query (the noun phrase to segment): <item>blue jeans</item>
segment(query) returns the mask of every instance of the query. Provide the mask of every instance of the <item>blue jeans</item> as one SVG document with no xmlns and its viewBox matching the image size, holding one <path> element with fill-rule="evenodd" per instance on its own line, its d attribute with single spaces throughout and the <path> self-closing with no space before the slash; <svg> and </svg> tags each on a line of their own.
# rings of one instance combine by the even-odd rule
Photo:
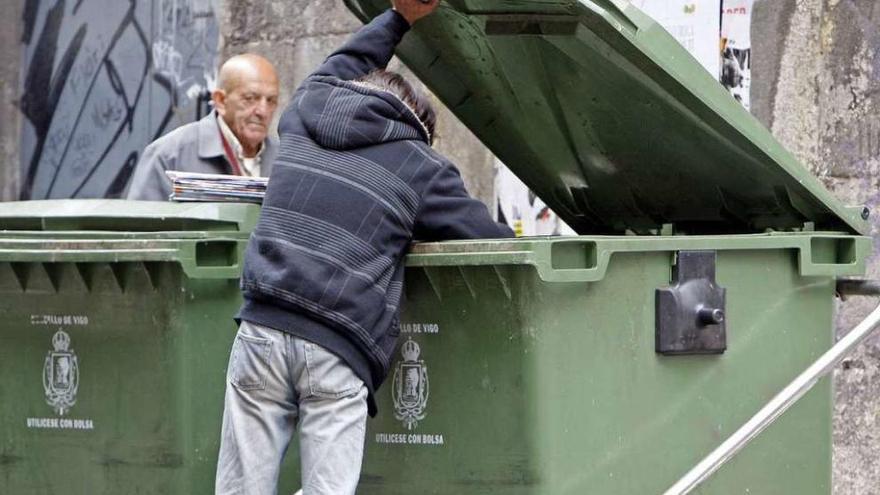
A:
<svg viewBox="0 0 880 495">
<path fill-rule="evenodd" d="M 319 345 L 267 327 L 243 321 L 236 336 L 229 361 L 221 440 L 216 479 L 216 494 L 276 495 L 281 462 L 298 422 L 303 495 L 337 495 L 354 494 L 359 478 L 363 454 L 367 409 L 367 390 L 363 383 L 342 360 Z"/>
</svg>

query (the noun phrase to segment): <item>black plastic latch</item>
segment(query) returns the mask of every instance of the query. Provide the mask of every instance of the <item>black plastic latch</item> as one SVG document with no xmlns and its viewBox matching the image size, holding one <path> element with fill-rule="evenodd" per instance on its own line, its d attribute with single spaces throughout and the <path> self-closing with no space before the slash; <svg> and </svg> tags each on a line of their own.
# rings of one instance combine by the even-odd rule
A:
<svg viewBox="0 0 880 495">
<path fill-rule="evenodd" d="M 655 304 L 655 349 L 657 353 L 675 355 L 702 354 L 714 354 L 723 353 L 726 349 L 726 289 L 719 287 L 715 281 L 715 269 L 716 253 L 712 251 L 679 251 L 673 271 L 673 286 L 656 289 Z"/>
</svg>

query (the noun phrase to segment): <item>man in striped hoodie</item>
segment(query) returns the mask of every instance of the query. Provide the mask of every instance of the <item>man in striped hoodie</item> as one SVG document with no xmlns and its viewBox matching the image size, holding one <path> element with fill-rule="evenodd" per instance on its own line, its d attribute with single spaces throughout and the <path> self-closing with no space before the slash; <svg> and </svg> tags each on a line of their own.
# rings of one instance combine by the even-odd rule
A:
<svg viewBox="0 0 880 495">
<path fill-rule="evenodd" d="M 373 394 L 388 374 L 399 331 L 398 313 L 403 285 L 404 256 L 411 241 L 512 237 L 510 229 L 493 221 L 484 205 L 468 195 L 456 167 L 431 148 L 435 117 L 428 100 L 399 75 L 384 70 L 398 44 L 412 24 L 435 10 L 440 0 L 392 0 L 393 7 L 362 28 L 301 84 L 278 124 L 281 141 L 260 218 L 247 248 L 241 284 L 245 301 L 237 317 L 241 322 L 230 359 L 216 493 L 275 494 L 280 462 L 298 422 L 303 494 L 353 494 L 358 483 L 363 451 L 366 416 L 377 412 Z"/>
</svg>

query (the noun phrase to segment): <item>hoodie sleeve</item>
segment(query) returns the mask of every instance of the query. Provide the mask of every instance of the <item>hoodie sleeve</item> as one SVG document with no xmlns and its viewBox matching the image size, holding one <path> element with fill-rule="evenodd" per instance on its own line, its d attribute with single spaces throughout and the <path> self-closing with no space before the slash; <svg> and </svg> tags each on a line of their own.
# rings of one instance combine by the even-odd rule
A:
<svg viewBox="0 0 880 495">
<path fill-rule="evenodd" d="M 507 238 L 515 236 L 513 231 L 505 225 L 495 222 L 491 217 L 486 206 L 482 202 L 470 197 L 456 168 L 446 163 L 428 184 L 423 195 L 421 205 L 416 217 L 412 239 L 422 241 L 434 241 L 460 239 Z"/>
<path fill-rule="evenodd" d="M 376 69 L 384 69 L 394 54 L 395 48 L 410 28 L 409 23 L 397 12 L 389 9 L 358 30 L 345 44 L 330 55 L 312 75 L 333 76 L 343 80 L 351 80 L 367 74 Z"/>
</svg>

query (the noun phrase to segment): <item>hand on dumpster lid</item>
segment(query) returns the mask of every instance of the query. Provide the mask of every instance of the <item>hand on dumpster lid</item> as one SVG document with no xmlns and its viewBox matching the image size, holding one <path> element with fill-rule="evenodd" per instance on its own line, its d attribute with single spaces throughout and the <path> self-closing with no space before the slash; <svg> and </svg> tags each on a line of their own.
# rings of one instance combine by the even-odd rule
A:
<svg viewBox="0 0 880 495">
<path fill-rule="evenodd" d="M 439 0 L 392 0 L 393 9 L 402 15 L 411 26 L 420 19 L 430 14 L 436 9 L 440 2 Z"/>
</svg>

